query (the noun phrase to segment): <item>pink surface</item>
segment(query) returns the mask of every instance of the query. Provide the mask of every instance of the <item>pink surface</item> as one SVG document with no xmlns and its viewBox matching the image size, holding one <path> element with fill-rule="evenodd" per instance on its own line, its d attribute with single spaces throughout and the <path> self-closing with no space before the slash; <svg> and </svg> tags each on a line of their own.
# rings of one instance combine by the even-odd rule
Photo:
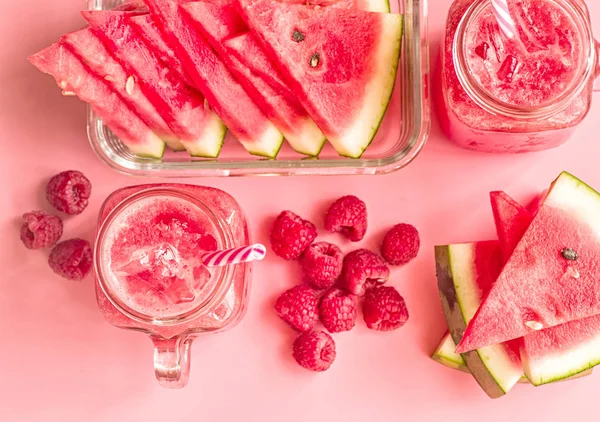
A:
<svg viewBox="0 0 600 422">
<path fill-rule="evenodd" d="M 406 298 L 411 316 L 405 327 L 393 333 L 370 332 L 361 321 L 353 332 L 336 335 L 338 358 L 328 373 L 314 374 L 299 368 L 291 358 L 292 333 L 275 315 L 271 307 L 277 294 L 298 280 L 298 268 L 271 255 L 256 267 L 248 315 L 234 331 L 197 339 L 193 344 L 191 379 L 187 389 L 176 391 L 163 390 L 153 378 L 151 342 L 141 334 L 120 330 L 105 322 L 96 308 L 91 278 L 77 285 L 52 275 L 46 263 L 46 252 L 26 251 L 18 239 L 19 214 L 40 207 L 48 208 L 41 189 L 51 175 L 67 168 L 83 169 L 95 185 L 90 207 L 83 215 L 66 219 L 65 234 L 91 239 L 100 203 L 110 192 L 125 185 L 145 182 L 112 172 L 95 157 L 85 138 L 85 107 L 73 98 L 63 98 L 51 78 L 40 74 L 25 60 L 27 55 L 49 44 L 61 34 L 83 25 L 77 13 L 84 1 L 21 0 L 5 3 L 0 18 L 0 139 L 0 231 L 4 237 L 0 252 L 0 421 L 235 421 L 239 420 L 282 421 L 464 421 L 589 420 L 596 410 L 600 373 L 575 381 L 535 388 L 519 384 L 510 395 L 492 402 L 468 375 L 443 367 L 427 358 L 445 331 L 436 285 L 432 248 L 434 244 L 493 238 L 494 228 L 487 192 L 501 188 L 524 204 L 565 168 L 600 189 L 599 157 L 600 97 L 596 98 L 589 116 L 566 146 L 547 152 L 515 156 L 492 156 L 461 150 L 442 138 L 435 123 L 430 141 L 421 156 L 403 171 L 380 177 L 204 179 L 196 182 L 222 188 L 237 198 L 251 219 L 255 241 L 265 242 L 270 220 L 285 207 L 314 220 L 322 228 L 322 217 L 327 204 L 344 193 L 355 193 L 367 202 L 371 226 L 365 240 L 356 246 L 376 246 L 388 226 L 401 221 L 414 223 L 422 233 L 422 248 L 419 257 L 408 266 L 392 270 L 392 282 Z M 437 58 L 438 45 L 449 0 L 437 0 L 431 7 L 432 57 Z M 595 30 L 600 35 L 600 3 L 588 2 L 596 19 Z M 346 252 L 354 246 L 331 234 L 319 238 L 338 242 Z"/>
</svg>

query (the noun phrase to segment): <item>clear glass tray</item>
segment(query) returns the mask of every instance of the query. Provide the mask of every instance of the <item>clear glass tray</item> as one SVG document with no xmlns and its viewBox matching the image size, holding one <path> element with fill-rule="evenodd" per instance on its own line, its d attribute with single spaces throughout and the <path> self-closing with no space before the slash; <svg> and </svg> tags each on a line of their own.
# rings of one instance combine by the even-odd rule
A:
<svg viewBox="0 0 600 422">
<path fill-rule="evenodd" d="M 326 146 L 318 159 L 302 157 L 285 144 L 276 160 L 265 159 L 249 155 L 230 134 L 218 159 L 192 159 L 185 153 L 167 152 L 161 160 L 136 157 L 130 153 L 90 110 L 88 114 L 88 134 L 92 147 L 100 158 L 113 168 L 122 172 L 135 175 L 169 177 L 270 175 L 335 175 L 358 174 L 381 174 L 395 171 L 409 164 L 418 154 L 425 144 L 430 128 L 429 62 L 427 30 L 427 0 L 391 0 L 392 11 L 405 14 L 403 44 L 397 82 L 389 107 L 376 137 L 361 159 L 340 158 L 330 145 Z M 118 5 L 122 0 L 88 0 L 88 8 L 93 9 L 109 9 Z"/>
</svg>

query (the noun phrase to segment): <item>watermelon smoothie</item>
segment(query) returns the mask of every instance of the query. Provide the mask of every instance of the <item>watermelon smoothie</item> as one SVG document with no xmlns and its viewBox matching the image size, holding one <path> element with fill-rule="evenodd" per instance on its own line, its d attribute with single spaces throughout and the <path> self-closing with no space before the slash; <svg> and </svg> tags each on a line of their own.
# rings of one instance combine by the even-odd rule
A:
<svg viewBox="0 0 600 422">
<path fill-rule="evenodd" d="M 232 197 L 217 189 L 189 185 L 161 184 L 130 187 L 117 191 L 107 198 L 101 210 L 94 252 L 94 265 L 96 273 L 96 295 L 99 309 L 108 321 L 117 327 L 142 331 L 150 336 L 155 346 L 155 373 L 161 384 L 168 387 L 183 387 L 187 382 L 189 367 L 189 349 L 194 336 L 201 333 L 222 331 L 235 325 L 242 316 L 245 309 L 250 281 L 248 264 L 216 268 L 208 268 L 202 264 L 201 256 L 209 251 L 231 248 L 250 244 L 247 223 L 240 207 Z"/>
<path fill-rule="evenodd" d="M 437 100 L 441 126 L 448 137 L 462 147 L 485 152 L 523 152 L 541 150 L 555 147 L 567 141 L 576 127 L 589 111 L 597 63 L 596 44 L 593 39 L 588 13 L 581 2 L 573 0 L 512 0 L 511 13 L 519 28 L 519 37 L 511 40 L 504 37 L 500 31 L 489 0 L 455 0 L 449 12 L 446 30 L 441 51 L 442 61 L 437 79 Z"/>
</svg>

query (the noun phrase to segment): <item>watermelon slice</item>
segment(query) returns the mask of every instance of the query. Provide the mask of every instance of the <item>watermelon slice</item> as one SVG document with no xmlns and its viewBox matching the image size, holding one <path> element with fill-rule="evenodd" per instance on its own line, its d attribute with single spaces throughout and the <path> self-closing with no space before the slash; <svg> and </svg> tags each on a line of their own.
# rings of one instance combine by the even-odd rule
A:
<svg viewBox="0 0 600 422">
<path fill-rule="evenodd" d="M 571 377 L 592 368 L 600 363 L 600 315 L 573 321 L 554 327 L 529 334 L 524 337 L 521 352 L 522 361 L 525 374 L 532 384 L 537 386 Z"/>
<path fill-rule="evenodd" d="M 438 282 L 445 315 L 454 341 L 460 341 L 466 327 L 499 274 L 506 259 L 512 252 L 510 244 L 506 245 L 494 241 L 436 247 L 436 266 L 438 270 Z M 483 389 L 492 397 L 498 397 L 509 391 L 523 374 L 519 356 L 520 340 L 507 343 L 489 346 L 463 355 L 468 367 Z M 519 224 L 525 225 L 533 219 L 532 214 L 503 192 L 490 192 L 490 198 L 498 236 L 505 241 L 511 241 L 523 230 Z M 514 233 L 506 232 L 513 229 Z"/>
<path fill-rule="evenodd" d="M 383 118 L 391 97 L 396 78 L 402 34 L 402 16 L 398 14 L 376 13 L 334 8 L 317 8 L 279 3 L 266 0 L 241 0 L 241 13 L 247 24 L 271 55 L 301 103 L 340 155 L 355 158 L 360 157 L 373 139 Z"/>
<path fill-rule="evenodd" d="M 185 0 L 145 0 L 148 7 L 160 23 L 163 34 L 179 56 L 188 74 L 194 82 L 195 87 L 203 93 L 212 109 L 216 112 L 230 130 L 251 154 L 273 158 L 277 156 L 283 142 L 283 136 L 259 109 L 211 48 L 197 31 L 187 15 L 179 5 L 190 2 Z"/>
<path fill-rule="evenodd" d="M 233 5 L 225 1 L 218 0 L 212 4 L 205 2 L 193 2 L 185 4 L 184 8 L 211 45 L 217 52 L 252 99 L 269 119 L 282 133 L 294 150 L 300 153 L 311 156 L 318 156 L 326 140 L 323 134 L 296 99 L 285 91 L 278 93 L 265 81 L 254 73 L 232 54 L 230 54 L 225 44 L 227 39 L 242 31 L 248 30 Z M 253 61 L 261 57 L 252 57 Z M 266 56 L 262 56 L 266 61 Z"/>
<path fill-rule="evenodd" d="M 105 80 L 112 89 L 119 94 L 132 110 L 135 110 L 140 117 L 159 137 L 165 141 L 170 148 L 176 151 L 185 150 L 177 137 L 145 95 L 139 90 L 134 90 L 130 94 L 126 92 L 126 83 L 129 76 L 122 67 L 109 53 L 101 41 L 94 35 L 90 29 L 84 29 L 62 36 L 61 41 L 77 55 L 80 60 L 86 64 L 94 74 Z"/>
<path fill-rule="evenodd" d="M 330 7 L 346 9 L 370 11 L 372 12 L 389 13 L 390 11 L 389 0 L 319 0 L 306 2 L 306 0 L 274 0 L 285 3 L 325 7 Z"/>
<path fill-rule="evenodd" d="M 598 239 L 600 228 L 597 222 L 600 211 L 600 194 L 567 172 L 563 172 L 553 183 L 534 219 L 522 238 L 484 302 L 468 326 L 462 339 L 457 348 L 458 353 L 520 337 L 544 328 L 551 327 L 600 313 L 600 266 L 600 243 Z"/>
<path fill-rule="evenodd" d="M 161 158 L 164 152 L 165 144 L 126 104 L 120 96 L 109 88 L 105 81 L 98 78 L 83 64 L 71 50 L 61 44 L 55 44 L 29 57 L 29 61 L 41 71 L 53 76 L 61 89 L 66 92 L 70 92 L 76 95 L 83 101 L 89 103 L 94 111 L 124 144 L 136 155 L 157 158 Z"/>
<path fill-rule="evenodd" d="M 194 86 L 193 81 L 189 77 L 185 71 L 181 61 L 171 46 L 164 39 L 155 21 L 151 15 L 138 15 L 128 17 L 129 22 L 144 40 L 158 58 L 168 67 L 178 74 L 178 75 L 188 86 Z"/>
<path fill-rule="evenodd" d="M 430 358 L 443 365 L 454 369 L 458 369 L 465 372 L 468 372 L 465 362 L 462 356 L 455 352 L 456 345 L 452 338 L 451 334 L 448 331 L 444 336 L 436 349 Z"/>
<path fill-rule="evenodd" d="M 435 247 L 436 269 L 440 294 L 445 316 L 453 339 L 456 343 L 461 339 L 464 329 L 475 313 L 481 302 L 481 295 L 491 287 L 502 268 L 501 249 L 498 240 L 440 246 Z M 492 398 L 500 397 L 509 391 L 516 384 L 523 374 L 518 351 L 509 345 L 498 344 L 462 354 L 467 366 L 484 391 Z"/>
<path fill-rule="evenodd" d="M 451 333 L 446 333 L 431 357 L 435 361 L 447 367 L 459 370 L 463 372 L 469 372 L 469 371 L 461 355 L 456 353 L 455 350 L 456 346 L 450 334 Z M 589 370 L 583 371 L 567 377 L 556 378 L 552 381 L 564 381 L 571 380 L 592 374 L 593 370 L 590 368 Z M 529 379 L 524 376 L 517 382 L 522 383 L 530 383 Z M 540 361 L 542 358 L 540 355 Z"/>
<path fill-rule="evenodd" d="M 498 236 L 502 249 L 503 261 L 506 262 L 512 254 L 518 243 L 533 220 L 533 214 L 519 204 L 513 199 L 505 193 L 500 190 L 495 192 L 490 192 L 490 197 L 495 224 Z"/>
<path fill-rule="evenodd" d="M 216 113 L 204 108 L 204 98 L 198 93 L 192 90 L 172 71 L 154 55 L 152 51 L 138 35 L 128 22 L 126 13 L 104 11 L 87 11 L 82 13 L 97 35 L 101 37 L 107 47 L 117 58 L 129 74 L 125 88 L 128 93 L 140 89 L 149 98 L 172 129 L 179 136 L 184 147 L 193 156 L 213 158 L 219 156 L 226 130 Z"/>
</svg>

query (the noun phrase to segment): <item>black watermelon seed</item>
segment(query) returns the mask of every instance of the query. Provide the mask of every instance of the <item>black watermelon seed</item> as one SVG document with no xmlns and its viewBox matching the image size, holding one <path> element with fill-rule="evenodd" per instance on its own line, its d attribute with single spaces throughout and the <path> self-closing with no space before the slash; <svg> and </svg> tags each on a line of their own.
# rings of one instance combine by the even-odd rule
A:
<svg viewBox="0 0 600 422">
<path fill-rule="evenodd" d="M 314 53 L 311 57 L 310 62 L 310 66 L 314 68 L 318 66 L 320 62 L 320 57 L 319 53 Z"/>
<path fill-rule="evenodd" d="M 305 40 L 305 35 L 301 32 L 295 29 L 292 35 L 292 39 L 296 42 L 299 43 Z"/>
<path fill-rule="evenodd" d="M 566 248 L 561 251 L 561 253 L 562 257 L 568 260 L 575 261 L 578 259 L 578 254 L 573 249 L 569 248 Z"/>
</svg>

